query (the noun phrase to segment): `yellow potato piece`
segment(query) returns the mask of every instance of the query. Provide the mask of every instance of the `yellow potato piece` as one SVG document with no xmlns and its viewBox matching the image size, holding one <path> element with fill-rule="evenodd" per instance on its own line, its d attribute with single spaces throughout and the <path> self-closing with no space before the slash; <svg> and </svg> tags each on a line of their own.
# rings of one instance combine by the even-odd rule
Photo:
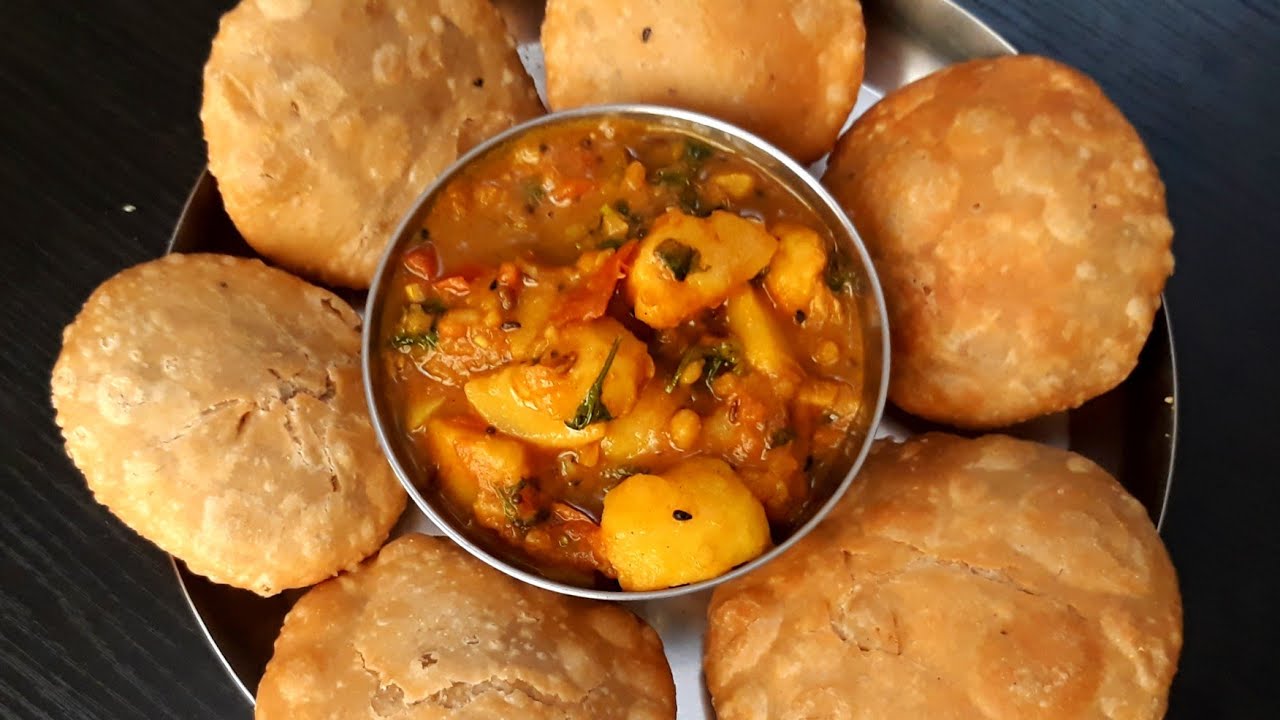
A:
<svg viewBox="0 0 1280 720">
<path fill-rule="evenodd" d="M 695 458 L 679 464 L 660 475 L 633 475 L 606 494 L 601 525 L 604 555 L 617 572 L 618 582 L 624 590 L 651 590 L 696 582 L 717 576 L 760 555 L 772 543 L 764 508 L 725 462 L 708 458 Z"/>
<path fill-rule="evenodd" d="M 499 491 L 516 485 L 522 479 L 532 475 L 525 447 L 517 441 L 499 436 L 486 434 L 483 429 L 455 418 L 435 418 L 428 422 L 426 431 L 428 452 L 437 465 L 437 481 L 446 497 L 463 508 L 474 509 L 484 495 L 491 494 L 495 497 Z"/>
<path fill-rule="evenodd" d="M 574 418 L 603 368 L 615 341 L 619 344 L 603 385 L 600 400 L 613 418 L 625 416 L 636 403 L 640 388 L 653 376 L 654 366 L 645 345 L 614 319 L 601 319 L 564 328 L 538 360 L 510 365 L 467 382 L 464 389 L 468 401 L 481 417 L 504 433 L 542 446 L 558 448 L 576 447 L 600 440 L 605 432 L 605 422 L 596 422 L 577 430 L 565 423 Z"/>
<path fill-rule="evenodd" d="M 730 172 L 716 175 L 711 179 L 712 183 L 730 197 L 736 200 L 742 200 L 755 189 L 755 180 L 752 175 L 742 172 Z"/>
<path fill-rule="evenodd" d="M 781 224 L 772 229 L 779 240 L 778 250 L 770 264 L 770 269 L 764 280 L 764 285 L 772 300 L 788 314 L 794 314 L 798 310 L 808 311 L 811 302 L 819 293 L 830 292 L 823 283 L 828 257 L 823 241 L 815 231 L 802 226 Z"/>
<path fill-rule="evenodd" d="M 750 366 L 770 377 L 775 383 L 775 387 L 781 396 L 790 396 L 803 372 L 788 348 L 790 344 L 779 325 L 779 321 L 768 300 L 755 288 L 747 285 L 730 296 L 726 304 L 726 319 L 730 331 L 742 344 L 743 352 Z"/>
<path fill-rule="evenodd" d="M 665 381 L 657 379 L 647 384 L 641 392 L 639 400 L 628 414 L 608 424 L 599 448 L 610 463 L 634 463 L 648 460 L 674 451 L 670 439 L 669 424 L 672 417 L 680 408 L 680 399 L 664 390 Z"/>
<path fill-rule="evenodd" d="M 735 287 L 748 281 L 768 265 L 777 245 L 777 240 L 760 224 L 723 211 L 716 211 L 706 218 L 698 218 L 673 209 L 658 218 L 642 243 L 627 279 L 627 292 L 635 307 L 636 317 L 654 328 L 671 328 L 692 317 L 702 310 L 720 305 Z M 681 280 L 679 272 L 687 272 Z"/>
</svg>

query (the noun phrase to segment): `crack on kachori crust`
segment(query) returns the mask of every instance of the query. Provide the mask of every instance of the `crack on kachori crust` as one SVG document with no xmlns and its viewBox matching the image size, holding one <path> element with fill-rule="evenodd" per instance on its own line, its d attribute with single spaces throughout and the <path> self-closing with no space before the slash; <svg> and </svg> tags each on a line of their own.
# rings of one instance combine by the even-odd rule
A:
<svg viewBox="0 0 1280 720">
<path fill-rule="evenodd" d="M 536 704 L 556 709 L 567 710 L 588 707 L 588 699 L 604 691 L 604 683 L 597 684 L 585 693 L 580 701 L 574 702 L 553 693 L 541 691 L 532 684 L 524 680 L 493 675 L 486 679 L 473 683 L 454 681 L 448 687 L 417 700 L 405 700 L 402 687 L 393 680 L 386 680 L 378 670 L 370 668 L 363 653 L 353 645 L 352 649 L 356 656 L 361 668 L 374 682 L 379 690 L 371 700 L 371 705 L 385 699 L 384 690 L 390 695 L 398 695 L 396 701 L 403 710 L 426 704 L 449 710 L 459 710 L 487 695 L 493 693 L 505 696 L 521 695 Z M 424 669 L 438 664 L 438 660 L 430 650 L 421 657 L 431 657 L 429 662 L 419 661 Z M 391 716 L 375 707 L 371 707 L 379 716 Z"/>
</svg>

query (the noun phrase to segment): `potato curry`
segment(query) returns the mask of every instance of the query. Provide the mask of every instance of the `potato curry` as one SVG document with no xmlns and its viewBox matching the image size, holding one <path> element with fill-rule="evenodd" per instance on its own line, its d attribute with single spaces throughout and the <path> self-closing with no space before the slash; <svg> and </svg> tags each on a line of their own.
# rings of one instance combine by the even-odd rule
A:
<svg viewBox="0 0 1280 720">
<path fill-rule="evenodd" d="M 454 178 L 437 196 L 416 242 L 400 255 L 381 325 L 393 403 L 416 463 L 459 520 L 541 573 L 568 582 L 634 590 L 657 589 L 709 579 L 757 556 L 804 517 L 816 482 L 847 469 L 847 449 L 867 424 L 862 402 L 862 344 L 855 281 L 822 223 L 790 191 L 748 162 L 673 130 L 621 119 L 597 119 L 537 129 L 491 151 Z"/>
</svg>

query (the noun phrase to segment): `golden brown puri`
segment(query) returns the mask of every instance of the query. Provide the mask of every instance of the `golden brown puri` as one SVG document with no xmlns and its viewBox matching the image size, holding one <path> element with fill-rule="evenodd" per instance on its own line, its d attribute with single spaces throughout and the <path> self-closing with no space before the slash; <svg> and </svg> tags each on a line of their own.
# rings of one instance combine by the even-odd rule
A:
<svg viewBox="0 0 1280 720">
<path fill-rule="evenodd" d="M 571 720 L 655 720 L 675 717 L 674 686 L 659 637 L 650 627 L 622 607 L 555 594 L 512 579 L 475 559 L 444 538 L 408 534 L 388 544 L 377 557 L 359 569 L 313 588 L 290 610 L 258 690 L 256 713 L 258 720 L 290 720 L 399 718 L 405 720 L 477 720 L 511 718 Z"/>
<path fill-rule="evenodd" d="M 1175 575 L 1167 554 L 1142 506 L 1100 467 L 1074 453 L 1003 436 L 968 439 L 933 432 L 898 445 L 886 440 L 876 444 L 850 493 L 814 532 L 772 564 L 715 590 L 710 606 L 704 668 L 719 720 L 813 717 L 851 719 L 914 718 L 1010 720 L 1150 719 L 1162 717 L 1181 646 L 1181 604 Z"/>
<path fill-rule="evenodd" d="M 728 120 L 759 134 L 803 162 L 813 161 L 829 151 L 856 101 L 863 74 L 865 34 L 860 6 L 856 0 L 767 0 L 746 4 L 733 0 L 549 0 L 542 30 L 549 103 L 555 110 L 611 102 L 645 102 L 689 108 Z"/>
<path fill-rule="evenodd" d="M 184 561 L 193 572 L 264 595 L 313 584 L 359 562 L 380 547 L 405 505 L 406 498 L 377 446 L 364 403 L 359 362 L 359 317 L 337 296 L 257 261 L 226 256 L 178 254 L 124 270 L 98 287 L 66 331 L 52 378 L 53 402 L 69 455 L 83 473 L 96 498 L 136 532 Z"/>
<path fill-rule="evenodd" d="M 1173 260 L 1163 184 L 1138 134 L 1094 82 L 1075 70 L 1041 57 L 1017 56 L 958 64 L 893 92 L 861 117 L 838 145 L 824 180 L 854 221 L 875 262 L 886 295 L 892 331 L 893 371 L 889 397 L 904 410 L 930 419 L 970 428 L 995 427 L 1074 407 L 1116 386 L 1129 374 L 1150 331 Z"/>
<path fill-rule="evenodd" d="M 272 261 L 316 280 L 354 288 L 368 287 L 384 247 L 419 193 L 462 153 L 480 141 L 543 110 L 498 12 L 485 0 L 367 0 L 344 2 L 300 0 L 244 0 L 223 18 L 204 72 L 204 98 L 201 112 L 211 172 L 216 176 L 227 211 L 249 244 Z"/>
</svg>

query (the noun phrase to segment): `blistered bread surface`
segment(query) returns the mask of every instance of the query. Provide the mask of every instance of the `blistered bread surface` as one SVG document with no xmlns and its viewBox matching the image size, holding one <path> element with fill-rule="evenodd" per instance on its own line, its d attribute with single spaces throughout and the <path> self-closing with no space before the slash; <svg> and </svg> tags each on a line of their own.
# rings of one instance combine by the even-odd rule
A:
<svg viewBox="0 0 1280 720">
<path fill-rule="evenodd" d="M 658 634 L 622 607 L 555 594 L 512 579 L 472 557 L 445 538 L 409 534 L 387 545 L 377 558 L 358 570 L 313 588 L 290 610 L 258 690 L 256 717 L 260 720 L 368 719 L 445 720 L 520 718 L 568 720 L 672 720 L 675 716 L 674 687 Z"/>
<path fill-rule="evenodd" d="M 1101 468 L 1077 454 L 999 435 L 973 440 L 933 432 L 899 444 L 878 442 L 849 494 L 817 529 L 771 565 L 716 589 L 711 602 L 704 668 L 719 720 L 800 718 L 914 718 L 1012 720 L 1148 720 L 1162 717 L 1182 642 L 1180 596 L 1171 562 L 1143 507 Z"/>
<path fill-rule="evenodd" d="M 886 295 L 892 334 L 891 400 L 913 414 L 963 427 L 991 428 L 1074 407 L 1113 388 L 1128 376 L 1152 327 L 1173 262 L 1163 183 L 1137 132 L 1094 82 L 1071 68 L 1040 57 L 1018 56 L 959 63 L 893 92 L 863 115 L 837 146 L 824 181 L 850 215 L 873 258 Z"/>
<path fill-rule="evenodd" d="M 405 506 L 405 495 L 378 448 L 364 402 L 359 363 L 360 318 L 340 297 L 257 261 L 226 256 L 173 254 L 123 271 L 99 286 L 66 331 L 52 380 L 53 402 L 69 455 L 83 473 L 96 498 L 135 531 L 186 562 L 192 572 L 265 595 L 327 579 L 377 550 Z"/>
<path fill-rule="evenodd" d="M 768 0 L 746 4 L 735 0 L 690 0 L 682 3 L 659 0 L 549 0 L 542 32 L 549 104 L 555 109 L 616 102 L 654 103 L 697 110 L 738 124 L 766 138 L 803 162 L 813 161 L 830 150 L 856 101 L 864 69 L 865 30 L 860 5 L 856 0 Z"/>
<path fill-rule="evenodd" d="M 465 150 L 506 128 L 543 110 L 499 13 L 487 0 L 245 0 L 223 17 L 204 71 L 204 97 L 201 113 L 209 157 L 227 211 L 246 240 L 264 256 L 312 279 L 353 288 L 368 288 L 384 247 L 417 196 Z"/>
</svg>

